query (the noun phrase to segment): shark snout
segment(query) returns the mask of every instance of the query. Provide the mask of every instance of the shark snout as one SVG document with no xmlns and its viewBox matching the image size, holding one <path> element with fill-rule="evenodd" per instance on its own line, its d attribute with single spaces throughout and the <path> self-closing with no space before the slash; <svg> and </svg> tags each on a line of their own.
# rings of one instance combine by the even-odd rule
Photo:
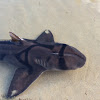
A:
<svg viewBox="0 0 100 100">
<path fill-rule="evenodd" d="M 84 65 L 86 61 L 86 56 L 85 58 L 84 53 L 83 55 L 80 51 L 73 47 L 70 46 L 66 47 L 66 48 L 64 52 L 64 56 L 66 64 L 66 65 L 68 68 L 69 69 L 73 69 L 80 68 Z"/>
<path fill-rule="evenodd" d="M 73 47 L 70 47 L 74 50 L 72 50 L 74 55 L 75 55 L 79 58 L 79 62 L 77 64 L 78 67 L 82 67 L 85 63 L 86 61 L 86 56 L 85 58 L 84 53 L 83 55 L 80 51 Z"/>
<path fill-rule="evenodd" d="M 80 68 L 84 65 L 86 61 L 86 57 L 83 55 L 82 54 L 82 58 L 80 58 L 77 64 L 78 67 Z"/>
</svg>

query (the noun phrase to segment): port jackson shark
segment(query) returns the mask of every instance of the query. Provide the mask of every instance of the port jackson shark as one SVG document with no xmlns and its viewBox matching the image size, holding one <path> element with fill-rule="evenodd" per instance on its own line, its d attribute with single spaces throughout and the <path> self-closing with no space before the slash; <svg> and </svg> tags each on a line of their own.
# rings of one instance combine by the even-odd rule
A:
<svg viewBox="0 0 100 100">
<path fill-rule="evenodd" d="M 79 51 L 75 48 L 71 46 L 67 45 L 69 44 L 57 43 L 54 40 L 54 39 L 53 35 L 50 30 L 45 30 L 36 40 L 26 39 L 22 38 L 24 39 L 19 38 L 18 36 L 11 32 L 10 33 L 11 40 L 5 41 L 0 41 L 0 61 L 5 62 L 7 62 L 18 67 L 15 72 L 11 82 L 6 96 L 7 98 L 11 98 L 18 95 L 28 88 L 29 85 L 33 82 L 44 72 L 50 70 L 73 70 L 79 68 L 80 68 L 84 65 L 86 61 L 86 57 Z"/>
</svg>

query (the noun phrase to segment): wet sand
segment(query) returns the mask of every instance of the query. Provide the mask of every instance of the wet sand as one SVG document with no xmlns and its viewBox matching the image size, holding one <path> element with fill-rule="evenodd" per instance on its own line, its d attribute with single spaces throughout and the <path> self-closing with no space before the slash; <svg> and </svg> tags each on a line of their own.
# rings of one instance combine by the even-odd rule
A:
<svg viewBox="0 0 100 100">
<path fill-rule="evenodd" d="M 38 1 L 32 0 L 2 0 L 4 1 L 0 1 L 0 39 L 10 39 L 9 35 L 9 31 L 16 33 L 19 37 L 26 38 L 35 39 L 40 33 L 46 29 L 47 29 L 51 30 L 54 36 L 56 42 L 60 42 L 68 44 L 75 47 L 81 51 L 82 53 L 86 55 L 87 59 L 85 66 L 79 69 L 71 71 L 66 71 L 54 72 L 56 71 L 51 72 L 47 72 L 43 74 L 33 83 L 31 85 L 27 90 L 15 98 L 14 100 L 19 100 L 19 98 L 22 100 L 28 99 L 26 100 L 100 100 L 100 2 L 97 0 L 61 0 L 52 0 L 54 1 L 48 0 L 41 0 L 43 1 L 37 0 Z M 6 94 L 8 88 L 10 83 L 16 67 L 11 65 L 7 64 L 0 63 L 0 95 L 2 95 Z M 4 100 L 1 96 L 0 100 Z"/>
</svg>

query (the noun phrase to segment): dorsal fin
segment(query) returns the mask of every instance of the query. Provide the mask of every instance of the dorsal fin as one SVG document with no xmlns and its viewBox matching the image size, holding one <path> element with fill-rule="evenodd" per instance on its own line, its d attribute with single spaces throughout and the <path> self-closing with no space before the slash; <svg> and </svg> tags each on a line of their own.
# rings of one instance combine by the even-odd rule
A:
<svg viewBox="0 0 100 100">
<path fill-rule="evenodd" d="M 21 40 L 18 36 L 11 32 L 9 32 L 11 38 L 13 42 L 16 42 Z"/>
<path fill-rule="evenodd" d="M 49 44 L 54 44 L 54 42 L 55 44 L 53 35 L 50 30 L 46 30 L 43 32 L 42 33 L 36 40 L 37 43 L 51 45 Z"/>
</svg>

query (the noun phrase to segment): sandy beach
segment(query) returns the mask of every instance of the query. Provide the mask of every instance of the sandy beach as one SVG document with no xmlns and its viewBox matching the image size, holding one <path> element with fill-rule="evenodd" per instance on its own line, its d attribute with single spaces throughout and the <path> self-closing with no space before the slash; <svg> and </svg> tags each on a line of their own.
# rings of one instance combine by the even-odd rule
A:
<svg viewBox="0 0 100 100">
<path fill-rule="evenodd" d="M 86 63 L 83 67 L 76 70 L 64 71 L 60 71 L 46 72 L 41 75 L 35 82 L 31 84 L 29 88 L 21 94 L 12 100 L 15 100 L 28 100 L 100 100 L 100 1 L 98 0 L 44 0 L 0 0 L 0 39 L 10 39 L 9 34 L 9 32 L 13 32 L 22 38 L 35 39 L 42 32 L 46 29 L 47 29 L 51 30 L 54 36 L 56 42 L 59 42 L 68 44 L 76 48 L 81 51 L 85 55 L 87 59 Z M 0 64 L 0 100 L 6 100 L 1 97 L 6 94 L 10 84 L 12 78 L 15 71 L 16 67 L 9 64 L 1 63 Z"/>
</svg>

